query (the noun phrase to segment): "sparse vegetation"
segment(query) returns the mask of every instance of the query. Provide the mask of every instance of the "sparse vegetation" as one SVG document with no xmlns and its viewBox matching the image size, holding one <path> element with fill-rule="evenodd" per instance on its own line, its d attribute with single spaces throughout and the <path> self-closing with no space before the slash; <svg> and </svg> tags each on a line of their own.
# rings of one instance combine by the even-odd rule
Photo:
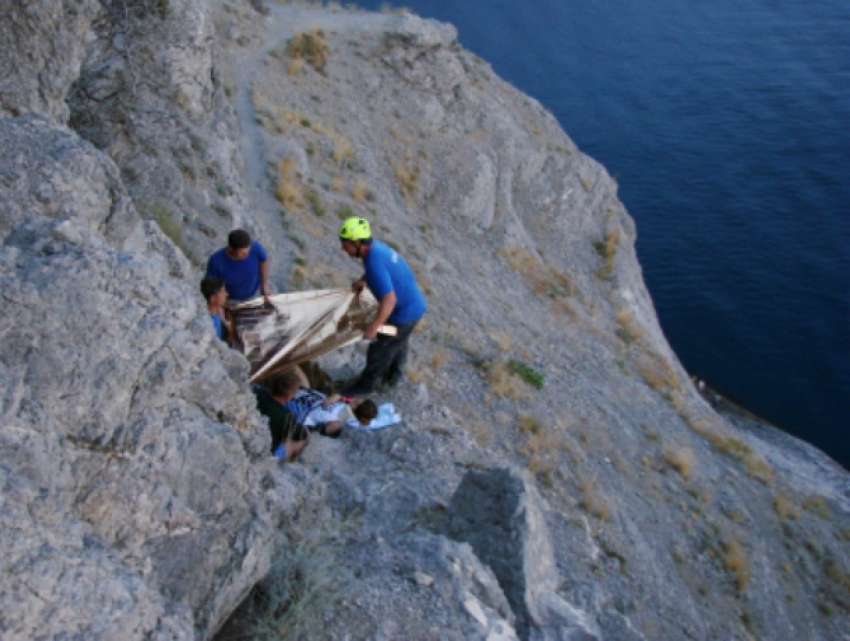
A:
<svg viewBox="0 0 850 641">
<path fill-rule="evenodd" d="M 613 271 L 615 265 L 617 250 L 620 240 L 620 233 L 619 229 L 612 229 L 607 232 L 603 240 L 594 242 L 594 248 L 599 256 L 603 259 L 603 264 L 596 273 L 601 279 L 605 279 L 609 278 Z"/>
<path fill-rule="evenodd" d="M 394 172 L 399 184 L 400 191 L 404 197 L 411 198 L 415 196 L 418 188 L 418 182 L 420 171 L 418 165 L 414 165 L 412 168 L 407 165 L 399 165 Z"/>
<path fill-rule="evenodd" d="M 678 472 L 682 478 L 689 482 L 692 479 L 696 465 L 696 458 L 693 452 L 690 448 L 683 447 L 676 449 L 669 449 L 664 452 L 664 457 L 667 464 Z"/>
<path fill-rule="evenodd" d="M 541 259 L 531 252 L 523 249 L 513 248 L 506 248 L 502 251 L 508 263 L 514 271 L 530 281 L 535 295 L 541 298 L 557 299 L 569 297 L 575 294 L 575 287 L 568 275 L 557 268 L 552 266 L 546 266 Z"/>
<path fill-rule="evenodd" d="M 151 206 L 150 210 L 154 218 L 161 230 L 175 245 L 180 246 L 183 231 L 181 222 L 177 214 L 165 204 L 157 202 Z"/>
<path fill-rule="evenodd" d="M 652 441 L 659 442 L 661 439 L 660 433 L 656 430 L 645 424 L 641 424 L 641 427 L 647 437 Z"/>
<path fill-rule="evenodd" d="M 297 34 L 291 38 L 287 45 L 286 51 L 289 56 L 296 60 L 304 60 L 309 64 L 317 71 L 321 72 L 325 67 L 329 53 L 329 47 L 323 39 L 324 33 L 320 30 L 313 29 L 308 32 Z"/>
<path fill-rule="evenodd" d="M 529 385 L 538 389 L 542 389 L 545 379 L 545 375 L 539 372 L 526 363 L 517 359 L 510 359 L 507 364 L 508 370 L 517 376 Z"/>
<path fill-rule="evenodd" d="M 358 180 L 354 187 L 352 194 L 352 198 L 354 202 L 359 204 L 364 198 L 368 198 L 371 194 L 371 190 L 369 186 L 366 182 L 362 180 Z"/>
<path fill-rule="evenodd" d="M 803 509 L 825 520 L 828 520 L 830 516 L 824 497 L 817 495 L 811 495 L 804 500 L 802 504 Z"/>
<path fill-rule="evenodd" d="M 335 540 L 340 533 L 322 532 L 320 528 L 314 526 L 308 531 L 300 532 L 288 537 L 294 547 L 284 546 L 266 577 L 254 591 L 246 609 L 239 615 L 240 633 L 245 638 L 269 641 L 285 638 L 314 638 L 315 631 L 312 627 L 329 605 L 343 601 L 353 592 L 354 580 L 344 564 L 343 547 Z"/>
<path fill-rule="evenodd" d="M 431 366 L 434 371 L 438 370 L 442 368 L 448 360 L 448 356 L 445 350 L 441 347 L 437 347 L 434 351 L 431 356 Z"/>
<path fill-rule="evenodd" d="M 750 579 L 750 566 L 745 550 L 737 538 L 727 538 L 721 544 L 723 552 L 723 563 L 726 570 L 734 575 L 736 584 L 738 591 L 743 591 L 746 587 Z"/>
<path fill-rule="evenodd" d="M 278 201 L 286 207 L 299 207 L 302 193 L 302 188 L 294 173 L 298 161 L 294 157 L 288 156 L 280 161 L 277 168 L 277 183 L 275 189 L 275 195 Z"/>
<path fill-rule="evenodd" d="M 512 342 L 510 336 L 503 332 L 491 331 L 493 332 L 488 332 L 488 336 L 495 342 L 499 349 L 503 352 L 507 352 L 511 348 Z"/>
<path fill-rule="evenodd" d="M 316 216 L 323 217 L 326 212 L 326 208 L 322 205 L 321 200 L 318 194 L 315 191 L 311 190 L 306 193 L 305 197 L 307 201 L 311 204 L 313 211 Z"/>
<path fill-rule="evenodd" d="M 289 281 L 292 288 L 296 290 L 300 290 L 304 289 L 306 278 L 306 271 L 299 265 L 295 265 L 291 273 Z"/>
<path fill-rule="evenodd" d="M 542 432 L 543 428 L 537 418 L 529 414 L 526 414 L 521 417 L 519 421 L 519 428 L 521 432 L 535 434 Z"/>
<path fill-rule="evenodd" d="M 609 502 L 600 494 L 595 484 L 589 481 L 582 481 L 579 486 L 580 494 L 580 498 L 579 502 L 583 510 L 588 514 L 602 521 L 608 520 L 611 514 L 612 509 Z"/>
</svg>

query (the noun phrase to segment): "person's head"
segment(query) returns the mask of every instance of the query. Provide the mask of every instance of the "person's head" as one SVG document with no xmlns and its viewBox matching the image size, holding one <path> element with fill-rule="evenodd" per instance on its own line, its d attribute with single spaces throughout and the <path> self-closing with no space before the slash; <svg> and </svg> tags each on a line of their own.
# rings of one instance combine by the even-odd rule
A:
<svg viewBox="0 0 850 641">
<path fill-rule="evenodd" d="M 228 236 L 228 241 L 227 252 L 230 258 L 237 260 L 244 260 L 249 254 L 251 246 L 251 238 L 249 233 L 242 229 L 237 229 L 230 232 Z"/>
<path fill-rule="evenodd" d="M 294 370 L 289 370 L 278 375 L 269 383 L 269 388 L 273 397 L 280 402 L 285 402 L 292 399 L 296 394 L 300 388 L 301 382 L 300 378 Z"/>
<path fill-rule="evenodd" d="M 215 277 L 207 277 L 201 280 L 200 287 L 202 294 L 210 307 L 217 308 L 221 307 L 225 302 L 227 298 L 227 293 L 225 285 L 225 281 L 221 278 Z"/>
<path fill-rule="evenodd" d="M 353 408 L 352 412 L 361 425 L 369 425 L 375 418 L 378 414 L 378 409 L 374 401 L 370 399 L 365 399 Z"/>
<path fill-rule="evenodd" d="M 368 249 L 372 242 L 372 236 L 369 222 L 366 219 L 358 217 L 352 217 L 345 220 L 339 231 L 339 236 L 342 250 L 352 258 L 362 258 L 364 255 L 364 248 Z"/>
</svg>

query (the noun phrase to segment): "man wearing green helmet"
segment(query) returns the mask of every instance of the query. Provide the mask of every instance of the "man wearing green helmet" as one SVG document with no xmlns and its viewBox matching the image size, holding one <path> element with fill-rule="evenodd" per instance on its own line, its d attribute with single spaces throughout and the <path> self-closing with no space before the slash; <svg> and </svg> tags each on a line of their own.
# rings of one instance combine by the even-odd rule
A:
<svg viewBox="0 0 850 641">
<path fill-rule="evenodd" d="M 362 396 L 374 392 L 378 384 L 394 387 L 401 379 L 407 355 L 409 338 L 415 327 L 427 310 L 426 304 L 412 271 L 404 259 L 394 250 L 384 243 L 373 239 L 368 221 L 358 216 L 346 220 L 340 228 L 339 235 L 342 250 L 351 257 L 362 260 L 365 274 L 353 284 L 353 289 L 358 292 L 366 285 L 380 304 L 374 318 L 364 331 L 364 339 L 377 339 L 369 345 L 366 366 L 356 381 L 341 393 L 346 396 Z M 396 336 L 378 335 L 378 329 L 384 324 L 396 327 Z"/>
</svg>

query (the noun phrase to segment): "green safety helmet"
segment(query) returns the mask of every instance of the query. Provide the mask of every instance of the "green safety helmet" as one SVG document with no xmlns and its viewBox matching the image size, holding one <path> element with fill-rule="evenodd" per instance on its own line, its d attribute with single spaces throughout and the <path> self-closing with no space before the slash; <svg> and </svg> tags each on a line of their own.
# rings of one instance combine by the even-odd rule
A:
<svg viewBox="0 0 850 641">
<path fill-rule="evenodd" d="M 339 231 L 340 240 L 358 241 L 371 238 L 371 231 L 369 222 L 363 218 L 357 217 L 353 217 L 345 220 Z"/>
</svg>

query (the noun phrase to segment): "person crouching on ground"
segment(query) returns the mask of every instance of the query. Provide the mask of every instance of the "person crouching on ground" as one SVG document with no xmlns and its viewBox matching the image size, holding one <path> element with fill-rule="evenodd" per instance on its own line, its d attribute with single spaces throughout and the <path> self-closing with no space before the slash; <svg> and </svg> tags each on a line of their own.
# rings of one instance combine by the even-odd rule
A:
<svg viewBox="0 0 850 641">
<path fill-rule="evenodd" d="M 223 279 L 215 277 L 208 277 L 201 280 L 200 287 L 202 294 L 206 300 L 207 306 L 207 310 L 211 318 L 213 327 L 219 339 L 226 340 L 228 333 L 228 325 L 223 316 L 223 308 L 224 304 L 227 299 L 227 290 Z"/>
<path fill-rule="evenodd" d="M 364 268 L 364 275 L 351 286 L 358 294 L 366 285 L 380 304 L 374 318 L 364 330 L 363 339 L 375 339 L 368 348 L 366 365 L 356 381 L 340 393 L 344 396 L 361 396 L 373 393 L 379 384 L 392 389 L 403 377 L 403 368 L 407 358 L 409 338 L 415 327 L 427 310 L 426 303 L 411 269 L 401 255 L 384 243 L 373 239 L 369 223 L 363 218 L 355 217 L 345 220 L 338 234 L 342 250 L 350 257 L 361 260 Z M 385 324 L 396 327 L 396 336 L 378 335 L 378 329 Z"/>
<path fill-rule="evenodd" d="M 267 387 L 260 385 L 253 385 L 252 390 L 256 397 L 258 410 L 268 418 L 272 439 L 272 452 L 274 456 L 282 460 L 292 459 L 298 455 L 306 445 L 309 439 L 309 431 L 301 425 L 300 426 L 292 412 L 284 406 L 294 398 L 301 386 L 301 379 L 293 370 L 279 375 L 272 380 Z"/>
</svg>

